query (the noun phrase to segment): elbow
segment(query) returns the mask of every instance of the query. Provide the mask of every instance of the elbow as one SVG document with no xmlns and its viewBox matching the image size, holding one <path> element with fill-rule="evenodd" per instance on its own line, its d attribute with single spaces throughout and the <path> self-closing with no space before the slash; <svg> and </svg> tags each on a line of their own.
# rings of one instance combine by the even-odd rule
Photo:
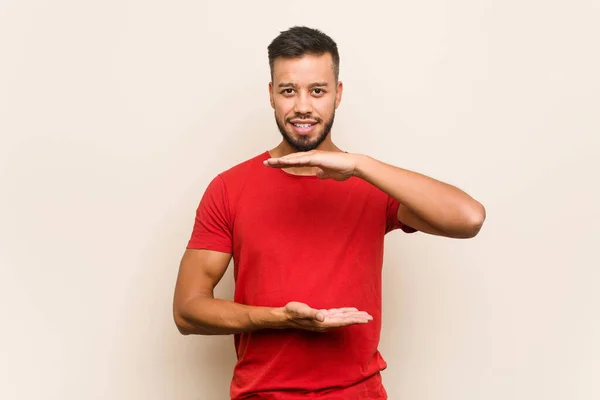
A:
<svg viewBox="0 0 600 400">
<path fill-rule="evenodd" d="M 469 239 L 478 235 L 482 227 L 486 217 L 486 212 L 484 206 L 478 202 L 474 201 L 470 206 L 465 206 L 461 212 L 453 229 L 446 230 L 446 236 L 457 239 Z"/>
<path fill-rule="evenodd" d="M 185 307 L 181 304 L 173 303 L 173 317 L 175 325 L 180 334 L 185 336 L 195 334 L 201 334 L 195 326 L 186 316 L 186 312 Z"/>
<path fill-rule="evenodd" d="M 470 207 L 466 213 L 465 220 L 465 227 L 462 238 L 472 238 L 478 235 L 483 225 L 486 218 L 486 211 L 484 206 L 480 203 L 475 201 L 475 204 Z"/>
<path fill-rule="evenodd" d="M 215 334 L 209 329 L 202 326 L 186 317 L 185 311 L 175 306 L 174 305 L 173 312 L 173 317 L 175 325 L 180 334 L 185 336 L 190 335 L 211 335 Z"/>
<path fill-rule="evenodd" d="M 182 316 L 177 310 L 174 310 L 173 315 L 175 325 L 180 334 L 186 336 L 192 334 L 192 332 L 190 328 L 190 326 Z"/>
</svg>

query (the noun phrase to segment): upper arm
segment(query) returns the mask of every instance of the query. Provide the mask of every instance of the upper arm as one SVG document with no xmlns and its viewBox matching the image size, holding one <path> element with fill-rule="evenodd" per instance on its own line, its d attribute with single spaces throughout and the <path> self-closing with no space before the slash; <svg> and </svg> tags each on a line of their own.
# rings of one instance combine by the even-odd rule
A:
<svg viewBox="0 0 600 400">
<path fill-rule="evenodd" d="M 213 290 L 225 273 L 232 257 L 230 253 L 201 249 L 186 249 L 181 261 L 177 278 L 175 289 L 173 309 L 177 319 L 178 310 L 187 302 L 191 299 L 199 295 L 213 297 Z"/>
</svg>

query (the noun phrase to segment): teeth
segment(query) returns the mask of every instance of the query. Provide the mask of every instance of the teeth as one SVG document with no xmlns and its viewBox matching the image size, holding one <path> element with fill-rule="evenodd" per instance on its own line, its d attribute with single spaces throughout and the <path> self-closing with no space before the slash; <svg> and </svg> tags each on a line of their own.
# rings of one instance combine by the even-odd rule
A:
<svg viewBox="0 0 600 400">
<path fill-rule="evenodd" d="M 293 124 L 296 126 L 300 128 L 308 128 L 312 125 L 310 124 Z"/>
</svg>

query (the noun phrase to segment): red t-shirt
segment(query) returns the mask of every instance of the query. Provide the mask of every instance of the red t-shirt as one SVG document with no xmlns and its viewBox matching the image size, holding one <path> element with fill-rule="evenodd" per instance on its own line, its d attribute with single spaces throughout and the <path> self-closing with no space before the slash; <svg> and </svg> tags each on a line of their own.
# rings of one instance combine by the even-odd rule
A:
<svg viewBox="0 0 600 400">
<path fill-rule="evenodd" d="M 378 350 L 381 324 L 381 276 L 385 234 L 399 228 L 409 233 L 415 230 L 399 222 L 396 215 L 399 203 L 393 198 L 362 179 L 353 177 L 343 182 L 309 176 L 293 175 L 282 170 L 264 166 L 263 161 L 270 157 L 268 151 L 220 174 L 211 181 L 200 203 L 188 248 L 206 249 L 233 254 L 235 287 L 234 301 L 247 305 L 281 307 L 292 301 L 303 302 L 316 309 L 354 307 L 372 314 L 373 321 L 320 333 L 301 330 L 263 330 L 233 335 L 238 360 L 234 370 L 230 393 L 232 399 L 266 399 L 270 400 L 323 399 L 332 400 L 387 399 L 386 392 L 381 383 L 380 371 L 387 367 Z"/>
</svg>

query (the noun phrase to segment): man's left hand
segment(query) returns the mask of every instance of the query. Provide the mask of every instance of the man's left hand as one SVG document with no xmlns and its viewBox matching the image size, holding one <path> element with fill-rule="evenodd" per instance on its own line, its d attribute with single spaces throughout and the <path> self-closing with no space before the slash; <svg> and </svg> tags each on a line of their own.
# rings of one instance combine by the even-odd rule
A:
<svg viewBox="0 0 600 400">
<path fill-rule="evenodd" d="M 300 152 L 294 153 L 278 158 L 270 158 L 263 163 L 267 166 L 278 168 L 303 167 L 316 167 L 316 176 L 322 179 L 333 179 L 339 181 L 344 181 L 352 176 L 356 175 L 356 170 L 358 155 L 342 152 L 336 152 L 316 150 L 305 152 Z"/>
</svg>

